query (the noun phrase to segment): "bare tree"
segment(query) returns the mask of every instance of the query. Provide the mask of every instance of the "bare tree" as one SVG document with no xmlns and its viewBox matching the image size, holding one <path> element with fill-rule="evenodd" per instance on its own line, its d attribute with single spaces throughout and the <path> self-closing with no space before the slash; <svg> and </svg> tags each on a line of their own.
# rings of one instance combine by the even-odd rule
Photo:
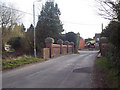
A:
<svg viewBox="0 0 120 90">
<path fill-rule="evenodd" d="M 99 5 L 98 8 L 99 12 L 97 13 L 100 15 L 104 18 L 110 20 L 120 20 L 120 0 L 96 0 L 97 4 Z"/>
<path fill-rule="evenodd" d="M 20 18 L 21 14 L 15 9 L 13 9 L 15 8 L 11 6 L 13 5 L 7 5 L 3 3 L 4 4 L 0 5 L 0 25 L 3 27 L 1 28 L 6 27 L 12 26 L 14 23 L 18 22 L 21 17 Z"/>
<path fill-rule="evenodd" d="M 12 34 L 11 33 L 12 28 L 14 27 L 17 22 L 21 19 L 21 13 L 20 13 L 13 7 L 12 6 L 14 5 L 6 5 L 5 3 L 1 3 L 3 4 L 0 4 L 0 27 L 2 31 L 2 46 L 4 47 L 5 43 L 9 40 Z M 2 49 L 4 50 L 4 48 Z"/>
</svg>

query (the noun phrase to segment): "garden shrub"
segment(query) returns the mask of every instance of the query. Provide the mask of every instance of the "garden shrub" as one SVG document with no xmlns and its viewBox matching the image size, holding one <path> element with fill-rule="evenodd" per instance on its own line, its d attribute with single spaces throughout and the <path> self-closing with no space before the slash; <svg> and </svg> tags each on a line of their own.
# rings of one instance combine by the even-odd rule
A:
<svg viewBox="0 0 120 90">
<path fill-rule="evenodd" d="M 21 37 L 14 37 L 10 38 L 10 40 L 8 40 L 7 44 L 11 45 L 11 47 L 15 49 L 15 50 L 20 47 L 20 43 Z"/>
</svg>

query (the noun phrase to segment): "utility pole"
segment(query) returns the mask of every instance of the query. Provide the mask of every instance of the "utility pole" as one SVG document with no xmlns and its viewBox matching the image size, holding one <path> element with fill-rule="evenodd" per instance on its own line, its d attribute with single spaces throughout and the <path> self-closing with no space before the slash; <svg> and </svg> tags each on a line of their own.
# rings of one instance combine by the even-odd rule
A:
<svg viewBox="0 0 120 90">
<path fill-rule="evenodd" d="M 36 45 L 35 32 L 35 6 L 33 1 L 33 20 L 34 32 L 34 57 L 36 57 Z"/>
<path fill-rule="evenodd" d="M 101 25 L 102 33 L 103 31 L 103 22 Z"/>
<path fill-rule="evenodd" d="M 35 2 L 41 2 L 41 0 L 37 1 L 34 1 L 33 4 L 33 20 L 34 32 L 34 57 L 36 57 L 36 41 L 35 28 Z"/>
</svg>

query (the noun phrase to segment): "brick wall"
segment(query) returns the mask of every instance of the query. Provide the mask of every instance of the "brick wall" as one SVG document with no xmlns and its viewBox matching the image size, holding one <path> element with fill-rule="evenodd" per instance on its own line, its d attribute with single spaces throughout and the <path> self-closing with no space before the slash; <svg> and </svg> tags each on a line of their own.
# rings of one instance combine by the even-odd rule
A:
<svg viewBox="0 0 120 90">
<path fill-rule="evenodd" d="M 68 53 L 72 53 L 72 45 L 68 45 Z"/>
<path fill-rule="evenodd" d="M 105 37 L 101 37 L 100 40 L 100 51 L 102 56 L 105 56 L 106 50 L 105 50 L 108 43 L 108 39 Z"/>
<path fill-rule="evenodd" d="M 46 58 L 52 58 L 52 57 L 55 57 L 60 55 L 64 55 L 64 54 L 73 53 L 74 52 L 74 43 L 73 42 L 68 44 L 68 43 L 66 45 L 62 43 L 59 43 L 59 44 L 53 44 L 53 41 L 52 40 L 46 40 L 46 48 L 43 48 L 43 58 L 47 59 Z M 49 38 L 50 39 L 50 38 Z M 68 42 L 68 41 L 67 42 Z M 49 52 L 49 53 L 48 53 Z"/>
<path fill-rule="evenodd" d="M 62 45 L 62 54 L 67 54 L 67 45 Z"/>
<path fill-rule="evenodd" d="M 107 45 L 107 43 L 101 43 L 100 45 L 101 55 L 104 56 L 105 56 L 105 49 Z"/>
<path fill-rule="evenodd" d="M 58 44 L 53 44 L 53 57 L 61 55 L 60 54 L 60 45 Z"/>
<path fill-rule="evenodd" d="M 108 39 L 105 37 L 101 37 L 100 40 L 100 51 L 102 56 L 105 56 L 106 50 L 105 49 L 108 43 Z"/>
<path fill-rule="evenodd" d="M 49 56 L 50 52 L 49 54 L 49 48 L 43 48 L 43 59 L 47 59 L 51 56 Z"/>
</svg>

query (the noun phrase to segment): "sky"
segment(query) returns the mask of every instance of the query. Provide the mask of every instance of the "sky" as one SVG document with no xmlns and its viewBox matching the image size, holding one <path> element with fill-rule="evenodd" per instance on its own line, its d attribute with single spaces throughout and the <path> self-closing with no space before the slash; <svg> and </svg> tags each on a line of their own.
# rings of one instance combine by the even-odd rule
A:
<svg viewBox="0 0 120 90">
<path fill-rule="evenodd" d="M 100 33 L 102 29 L 101 30 L 101 25 L 103 22 L 104 28 L 106 27 L 109 22 L 108 20 L 101 18 L 102 17 L 98 15 L 96 4 L 95 0 L 54 0 L 58 5 L 59 8 L 61 12 L 60 20 L 62 21 L 64 30 L 66 30 L 62 33 L 72 32 L 70 31 L 77 33 L 79 32 L 81 37 L 85 39 L 88 38 L 93 38 L 95 35 L 95 33 Z M 33 1 L 35 5 L 35 10 L 36 18 L 35 20 L 37 24 L 37 15 L 39 15 L 42 5 L 43 4 L 45 3 L 45 0 L 41 0 L 41 2 L 34 2 L 37 0 L 2 0 L 5 2 L 10 3 L 17 9 L 22 11 L 27 12 L 22 15 L 22 19 L 21 22 L 26 26 L 24 27 L 29 28 L 30 24 L 34 23 L 33 22 L 33 15 L 32 17 L 33 9 Z M 27 14 L 27 13 L 31 13 L 32 14 Z"/>
</svg>

